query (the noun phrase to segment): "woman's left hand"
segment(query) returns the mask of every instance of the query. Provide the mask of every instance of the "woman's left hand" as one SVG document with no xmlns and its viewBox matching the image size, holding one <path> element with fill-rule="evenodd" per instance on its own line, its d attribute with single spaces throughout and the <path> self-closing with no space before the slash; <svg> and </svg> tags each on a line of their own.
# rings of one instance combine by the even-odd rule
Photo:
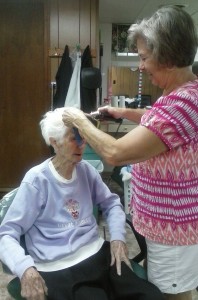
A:
<svg viewBox="0 0 198 300">
<path fill-rule="evenodd" d="M 64 124 L 68 127 L 72 127 L 76 125 L 77 125 L 76 122 L 78 120 L 87 119 L 85 115 L 81 110 L 74 107 L 65 107 L 65 109 L 63 113 L 63 120 Z"/>
<path fill-rule="evenodd" d="M 124 261 L 132 270 L 131 264 L 128 257 L 128 250 L 126 245 L 124 242 L 117 240 L 110 242 L 111 252 L 111 267 L 115 262 L 116 264 L 117 274 L 120 275 L 121 275 L 121 262 Z"/>
</svg>

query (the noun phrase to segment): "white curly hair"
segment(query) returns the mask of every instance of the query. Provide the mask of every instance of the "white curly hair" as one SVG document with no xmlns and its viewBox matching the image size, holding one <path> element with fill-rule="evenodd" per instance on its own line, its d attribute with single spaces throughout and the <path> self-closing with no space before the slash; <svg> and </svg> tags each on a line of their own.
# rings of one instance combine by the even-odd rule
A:
<svg viewBox="0 0 198 300">
<path fill-rule="evenodd" d="M 63 112 L 65 108 L 63 107 L 59 108 L 58 108 L 52 111 L 48 111 L 43 117 L 43 118 L 40 122 L 41 132 L 44 139 L 47 145 L 50 145 L 50 138 L 52 138 L 56 140 L 57 141 L 61 142 L 68 129 L 65 125 L 62 119 Z"/>
</svg>

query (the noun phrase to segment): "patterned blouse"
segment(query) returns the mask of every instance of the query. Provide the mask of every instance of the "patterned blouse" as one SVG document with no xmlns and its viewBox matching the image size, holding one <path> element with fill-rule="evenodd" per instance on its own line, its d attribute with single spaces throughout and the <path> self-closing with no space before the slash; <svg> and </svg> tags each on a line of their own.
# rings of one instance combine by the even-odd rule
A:
<svg viewBox="0 0 198 300">
<path fill-rule="evenodd" d="M 146 127 L 153 132 L 168 146 L 169 150 L 166 152 L 143 162 L 134 165 L 132 171 L 132 180 L 133 194 L 131 204 L 133 215 L 133 222 L 136 230 L 148 239 L 160 243 L 172 245 L 187 245 L 198 244 L 198 78 L 196 80 L 185 84 L 172 92 L 167 96 L 161 96 L 149 111 L 145 113 L 141 120 L 141 125 Z"/>
</svg>

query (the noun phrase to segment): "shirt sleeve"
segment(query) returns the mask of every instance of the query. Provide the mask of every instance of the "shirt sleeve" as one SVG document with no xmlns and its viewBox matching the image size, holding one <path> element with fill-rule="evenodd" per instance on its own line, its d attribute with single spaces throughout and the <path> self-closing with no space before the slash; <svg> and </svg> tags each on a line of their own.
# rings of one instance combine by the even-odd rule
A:
<svg viewBox="0 0 198 300">
<path fill-rule="evenodd" d="M 190 143 L 193 140 L 198 139 L 197 133 L 198 129 L 197 122 L 198 109 L 196 105 L 197 104 L 190 100 L 190 96 L 188 99 L 181 94 L 179 95 L 175 94 L 165 97 L 161 97 L 159 103 L 158 101 L 154 104 L 153 108 L 145 113 L 141 120 L 141 125 L 146 127 L 153 132 L 171 149 L 183 145 Z"/>
<path fill-rule="evenodd" d="M 40 197 L 39 191 L 31 185 L 26 183 L 22 183 L 13 201 L 4 218 L 0 227 L 0 260 L 8 266 L 12 273 L 21 278 L 25 270 L 30 267 L 35 265 L 33 260 L 30 255 L 26 255 L 24 250 L 20 243 L 20 238 L 32 225 L 38 214 L 40 210 L 40 206 L 42 201 L 39 201 Z M 31 193 L 31 210 L 28 204 L 30 200 L 29 194 Z"/>
</svg>

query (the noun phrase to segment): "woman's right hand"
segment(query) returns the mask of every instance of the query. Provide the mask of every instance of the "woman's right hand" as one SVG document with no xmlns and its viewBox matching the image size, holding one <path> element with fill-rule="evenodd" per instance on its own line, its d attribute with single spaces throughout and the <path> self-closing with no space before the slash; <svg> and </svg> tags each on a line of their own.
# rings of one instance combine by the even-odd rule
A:
<svg viewBox="0 0 198 300">
<path fill-rule="evenodd" d="M 103 107 L 99 107 L 98 110 L 100 113 L 108 113 L 108 114 L 116 119 L 122 118 L 123 112 L 124 109 L 122 108 L 113 107 L 109 106 L 105 106 Z"/>
<path fill-rule="evenodd" d="M 45 300 L 46 298 L 47 292 L 47 288 L 44 280 L 35 268 L 31 267 L 24 272 L 24 273 L 21 279 L 21 296 L 28 300 Z"/>
</svg>

